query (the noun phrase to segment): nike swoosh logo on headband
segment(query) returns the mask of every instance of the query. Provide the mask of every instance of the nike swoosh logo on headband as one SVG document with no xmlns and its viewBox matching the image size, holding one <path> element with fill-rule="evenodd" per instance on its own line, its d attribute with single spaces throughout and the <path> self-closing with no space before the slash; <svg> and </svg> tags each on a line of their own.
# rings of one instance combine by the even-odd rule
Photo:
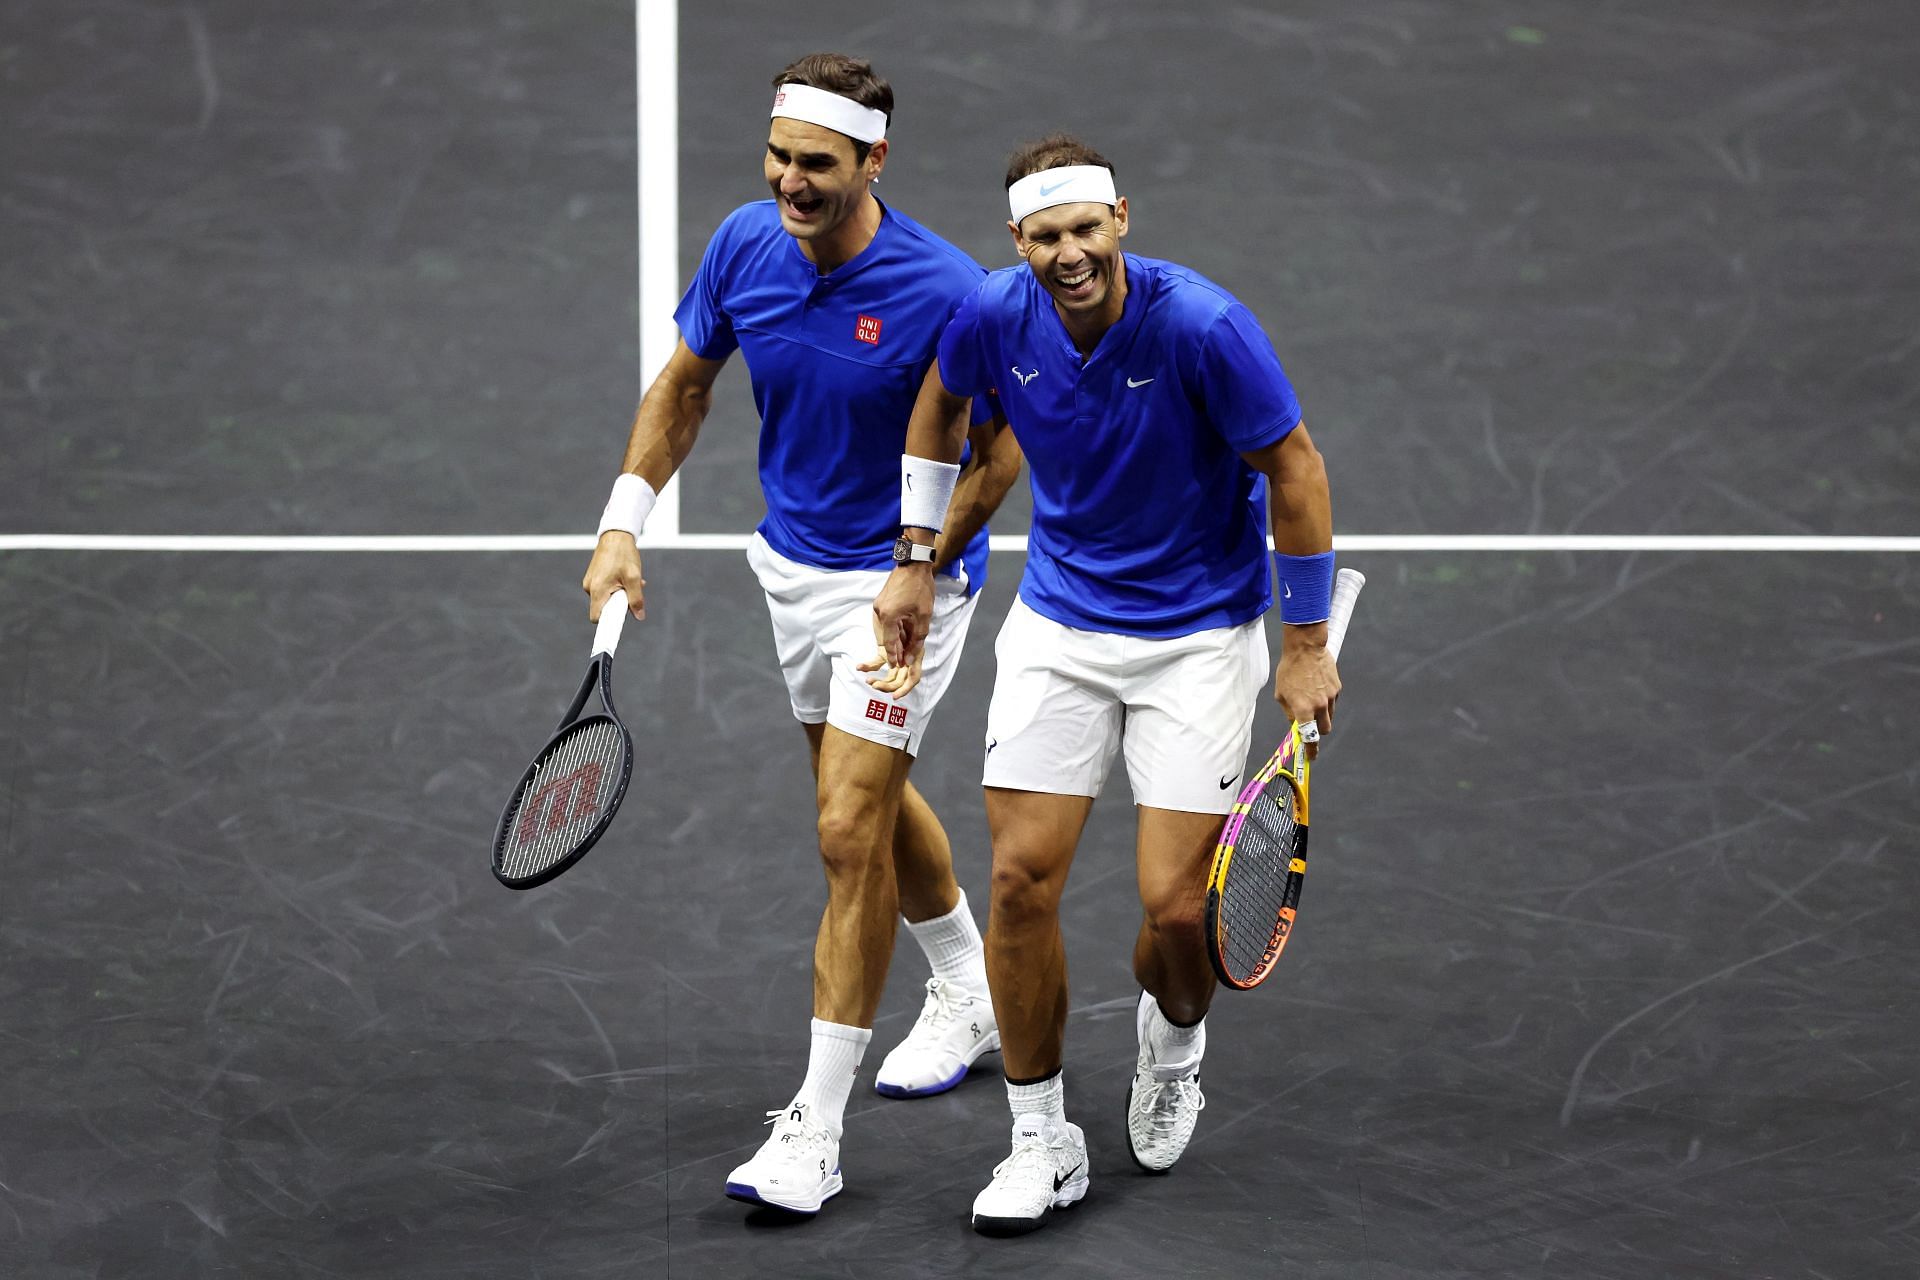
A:
<svg viewBox="0 0 1920 1280">
<path fill-rule="evenodd" d="M 1047 197 L 1071 183 L 1072 179 L 1068 179 L 1051 185 L 1042 185 L 1039 193 L 1042 198 Z"/>
</svg>

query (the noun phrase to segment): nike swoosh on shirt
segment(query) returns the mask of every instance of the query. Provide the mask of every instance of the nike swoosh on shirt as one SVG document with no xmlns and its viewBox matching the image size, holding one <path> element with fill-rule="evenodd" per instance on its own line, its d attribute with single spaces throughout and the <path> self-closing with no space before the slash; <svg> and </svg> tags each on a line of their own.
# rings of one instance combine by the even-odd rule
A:
<svg viewBox="0 0 1920 1280">
<path fill-rule="evenodd" d="M 1130 377 L 1127 377 L 1127 384 L 1129 388 L 1135 388 L 1146 385 L 1156 379 L 1151 377 L 1147 379 L 1136 381 Z"/>
</svg>

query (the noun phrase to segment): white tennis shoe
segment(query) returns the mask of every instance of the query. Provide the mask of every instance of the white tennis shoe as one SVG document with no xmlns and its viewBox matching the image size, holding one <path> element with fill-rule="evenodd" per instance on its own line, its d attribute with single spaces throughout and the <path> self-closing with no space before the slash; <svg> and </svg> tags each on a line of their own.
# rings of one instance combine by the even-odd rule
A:
<svg viewBox="0 0 1920 1280">
<path fill-rule="evenodd" d="M 1204 1023 L 1188 1059 L 1173 1063 L 1156 1062 L 1149 1029 L 1153 999 L 1143 991 L 1136 1010 L 1136 1027 L 1139 1046 L 1135 1073 L 1128 1092 L 1127 1129 L 1130 1153 L 1137 1166 L 1150 1173 L 1166 1173 L 1186 1149 L 1205 1101 L 1199 1082 L 1199 1066 L 1205 1051 Z"/>
<path fill-rule="evenodd" d="M 809 1105 L 797 1102 L 790 1107 L 766 1113 L 774 1131 L 755 1155 L 728 1174 L 725 1194 L 734 1199 L 802 1214 L 814 1214 L 843 1187 L 838 1158 L 838 1141 L 827 1127 L 812 1117 Z"/>
<path fill-rule="evenodd" d="M 894 1098 L 918 1098 L 942 1093 L 956 1087 L 979 1057 L 1000 1047 L 997 1025 L 989 996 L 934 976 L 926 984 L 927 996 L 920 1016 L 906 1038 L 889 1053 L 879 1067 L 875 1086 L 877 1093 Z"/>
<path fill-rule="evenodd" d="M 1011 1154 L 995 1167 L 992 1180 L 977 1196 L 972 1211 L 972 1228 L 986 1235 L 1018 1235 L 1040 1228 L 1052 1209 L 1069 1207 L 1086 1196 L 1090 1179 L 1084 1134 L 1078 1125 L 1037 1114 L 1025 1114 L 1014 1119 Z"/>
</svg>

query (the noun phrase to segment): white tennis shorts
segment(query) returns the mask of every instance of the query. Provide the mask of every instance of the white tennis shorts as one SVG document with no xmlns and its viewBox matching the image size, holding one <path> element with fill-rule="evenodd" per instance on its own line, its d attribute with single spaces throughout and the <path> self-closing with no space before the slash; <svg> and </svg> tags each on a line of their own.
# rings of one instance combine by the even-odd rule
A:
<svg viewBox="0 0 1920 1280">
<path fill-rule="evenodd" d="M 1116 747 L 1122 748 L 1136 804 L 1168 810 L 1225 814 L 1240 790 L 1258 700 L 1270 676 L 1266 635 L 1262 620 L 1162 639 L 1080 630 L 1046 619 L 1016 598 L 996 642 L 997 675 L 987 720 L 984 786 L 1097 797 L 1105 781 Z"/>
<path fill-rule="evenodd" d="M 930 716 L 951 682 L 977 601 L 962 579 L 942 573 L 936 576 L 934 612 L 919 684 L 902 700 L 872 689 L 868 676 L 855 668 L 878 653 L 871 620 L 874 600 L 889 575 L 885 571 L 826 570 L 800 564 L 776 552 L 757 531 L 748 542 L 748 561 L 766 595 L 779 660 L 795 718 L 806 724 L 828 723 L 852 735 L 917 754 Z"/>
</svg>

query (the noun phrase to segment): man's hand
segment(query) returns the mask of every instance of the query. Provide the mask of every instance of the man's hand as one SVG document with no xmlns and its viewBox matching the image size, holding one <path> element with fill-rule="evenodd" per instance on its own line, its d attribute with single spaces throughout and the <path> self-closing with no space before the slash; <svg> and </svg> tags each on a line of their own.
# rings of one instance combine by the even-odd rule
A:
<svg viewBox="0 0 1920 1280">
<path fill-rule="evenodd" d="M 869 672 L 890 668 L 885 675 L 870 677 L 869 682 L 876 690 L 890 694 L 896 701 L 904 697 L 920 680 L 926 640 L 930 629 L 934 598 L 934 580 L 931 565 L 911 564 L 894 568 L 875 601 L 873 624 L 878 653 L 868 663 L 860 664 L 859 670 Z"/>
<path fill-rule="evenodd" d="M 581 585 L 589 597 L 589 620 L 598 622 L 607 597 L 616 589 L 626 590 L 631 616 L 638 621 L 645 617 L 641 560 L 633 534 L 624 531 L 610 529 L 600 537 Z"/>
<path fill-rule="evenodd" d="M 1333 710 L 1342 686 L 1335 661 L 1325 646 L 1326 623 L 1316 623 L 1305 626 L 1284 626 L 1283 653 L 1275 673 L 1274 696 L 1294 722 L 1304 726 L 1313 724 L 1319 736 L 1331 734 L 1333 725 Z M 1308 741 L 1307 748 L 1309 760 L 1317 756 L 1317 741 Z"/>
</svg>

